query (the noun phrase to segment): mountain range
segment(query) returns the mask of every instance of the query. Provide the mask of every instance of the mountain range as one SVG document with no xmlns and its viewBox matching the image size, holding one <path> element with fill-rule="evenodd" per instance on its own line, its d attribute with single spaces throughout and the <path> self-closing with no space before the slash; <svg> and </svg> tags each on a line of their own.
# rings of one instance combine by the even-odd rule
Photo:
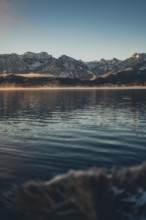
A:
<svg viewBox="0 0 146 220">
<path fill-rule="evenodd" d="M 92 81 L 93 84 L 119 83 L 146 82 L 146 53 L 135 53 L 130 57 L 124 60 L 120 60 L 116 58 L 109 60 L 102 59 L 98 61 L 85 62 L 81 60 L 77 60 L 65 55 L 63 55 L 57 59 L 45 52 L 37 53 L 29 52 L 19 55 L 14 53 L 10 54 L 4 54 L 0 55 L 0 77 L 3 77 L 5 75 L 9 76 L 15 75 L 15 77 L 22 74 L 27 74 L 32 73 L 37 75 L 38 74 L 43 77 L 45 73 L 46 77 L 55 78 L 67 78 L 72 79 L 87 80 Z"/>
<path fill-rule="evenodd" d="M 63 55 L 57 59 L 53 57 L 45 52 L 38 53 L 28 52 L 27 52 L 22 55 L 14 54 L 8 54 L 0 55 L 0 73 L 23 74 L 26 73 L 44 73 L 50 75 L 48 76 L 57 77 L 86 78 L 91 78 L 93 74 L 92 73 L 92 72 L 85 63 L 74 59 L 65 55 Z"/>
</svg>

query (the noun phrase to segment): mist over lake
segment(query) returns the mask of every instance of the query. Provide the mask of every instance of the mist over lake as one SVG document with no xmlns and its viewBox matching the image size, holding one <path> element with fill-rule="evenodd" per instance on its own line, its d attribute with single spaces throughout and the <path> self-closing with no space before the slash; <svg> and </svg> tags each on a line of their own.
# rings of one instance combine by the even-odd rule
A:
<svg viewBox="0 0 146 220">
<path fill-rule="evenodd" d="M 144 161 L 146 157 L 146 98 L 146 90 L 142 89 L 110 90 L 80 90 L 75 89 L 65 90 L 59 90 L 10 90 L 0 91 L 0 160 L 0 177 L 1 191 L 9 189 L 15 184 L 23 183 L 28 180 L 47 180 L 53 177 L 64 173 L 70 170 L 84 170 L 93 167 L 104 167 L 109 168 L 114 165 L 121 167 L 135 165 Z"/>
</svg>

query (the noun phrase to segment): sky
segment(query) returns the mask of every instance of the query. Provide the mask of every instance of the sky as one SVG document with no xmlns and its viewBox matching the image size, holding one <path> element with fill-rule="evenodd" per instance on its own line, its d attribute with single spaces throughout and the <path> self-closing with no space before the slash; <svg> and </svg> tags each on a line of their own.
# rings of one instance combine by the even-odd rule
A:
<svg viewBox="0 0 146 220">
<path fill-rule="evenodd" d="M 9 53 L 15 53 L 22 54 L 28 51 L 39 52 L 45 51 L 56 58 L 64 54 L 72 57 L 76 59 L 81 59 L 85 61 L 98 60 L 102 58 L 111 59 L 115 57 L 123 60 L 130 56 L 136 52 L 141 53 L 146 52 L 146 0 L 0 0 L 0 54 Z"/>
</svg>

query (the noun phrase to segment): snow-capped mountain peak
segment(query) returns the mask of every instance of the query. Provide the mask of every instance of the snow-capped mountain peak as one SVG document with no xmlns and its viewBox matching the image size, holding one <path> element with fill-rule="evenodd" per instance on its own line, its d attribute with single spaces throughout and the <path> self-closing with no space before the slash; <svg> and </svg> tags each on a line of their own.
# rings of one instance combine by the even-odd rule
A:
<svg viewBox="0 0 146 220">
<path fill-rule="evenodd" d="M 35 53 L 33 52 L 27 51 L 29 52 L 27 52 L 20 56 L 24 57 L 22 58 L 33 59 L 37 59 L 42 60 L 51 58 L 53 56 L 50 55 L 46 52 Z"/>
<path fill-rule="evenodd" d="M 142 59 L 146 59 L 146 53 L 135 53 L 130 57 L 134 59 L 140 59 L 138 58 Z"/>
<path fill-rule="evenodd" d="M 137 53 L 135 53 L 130 57 L 135 59 L 140 57 L 141 56 Z"/>
</svg>

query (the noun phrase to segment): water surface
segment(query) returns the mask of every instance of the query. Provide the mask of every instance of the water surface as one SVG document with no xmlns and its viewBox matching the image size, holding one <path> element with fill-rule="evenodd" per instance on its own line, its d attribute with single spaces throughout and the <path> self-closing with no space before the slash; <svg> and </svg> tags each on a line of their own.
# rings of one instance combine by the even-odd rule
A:
<svg viewBox="0 0 146 220">
<path fill-rule="evenodd" d="M 58 174 L 61 174 L 73 169 L 77 170 L 82 169 L 87 169 L 95 166 L 108 168 L 114 165 L 120 167 L 138 164 L 146 159 L 146 90 L 94 90 L 26 90 L 0 91 L 0 178 L 1 190 L 11 187 L 15 183 L 19 184 L 30 179 L 45 180 L 49 179 Z"/>
</svg>

